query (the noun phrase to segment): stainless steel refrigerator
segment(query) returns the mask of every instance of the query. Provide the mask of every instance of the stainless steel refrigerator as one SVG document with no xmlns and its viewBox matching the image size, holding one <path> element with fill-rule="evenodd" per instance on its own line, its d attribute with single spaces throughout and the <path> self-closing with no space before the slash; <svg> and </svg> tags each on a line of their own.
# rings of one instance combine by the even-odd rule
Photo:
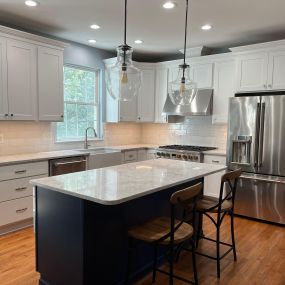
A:
<svg viewBox="0 0 285 285">
<path fill-rule="evenodd" d="M 285 95 L 278 95 L 244 94 L 239 94 L 240 97 L 231 98 L 229 104 L 229 119 L 227 153 L 227 162 L 230 169 L 242 168 L 243 173 L 238 185 L 236 196 L 235 213 L 245 216 L 281 224 L 285 224 Z"/>
</svg>

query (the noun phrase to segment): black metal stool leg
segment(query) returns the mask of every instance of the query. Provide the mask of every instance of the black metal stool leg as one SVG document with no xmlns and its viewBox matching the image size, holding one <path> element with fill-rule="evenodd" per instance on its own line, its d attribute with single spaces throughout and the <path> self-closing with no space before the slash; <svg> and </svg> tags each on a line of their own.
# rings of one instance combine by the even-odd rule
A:
<svg viewBox="0 0 285 285">
<path fill-rule="evenodd" d="M 216 247 L 216 253 L 217 255 L 216 254 L 217 261 L 216 259 L 217 263 L 217 277 L 220 278 L 220 222 L 218 219 L 217 228 Z"/>
<path fill-rule="evenodd" d="M 198 212 L 197 218 L 197 222 L 194 221 L 197 226 L 196 225 L 195 234 L 196 232 L 195 237 L 195 245 L 197 249 L 199 245 L 200 236 L 202 235 L 202 223 L 203 219 L 202 215 L 204 215 L 200 212 Z"/>
<path fill-rule="evenodd" d="M 196 262 L 195 247 L 195 240 L 193 240 L 191 241 L 192 247 L 192 264 L 193 268 L 194 278 L 195 285 L 198 285 L 198 278 L 197 271 Z"/>
<path fill-rule="evenodd" d="M 230 214 L 231 218 L 231 235 L 232 241 L 233 251 L 234 257 L 234 261 L 237 261 L 236 249 L 235 244 L 234 226 L 234 215 L 232 210 Z"/>
<path fill-rule="evenodd" d="M 155 243 L 154 248 L 154 252 L 153 267 L 153 272 L 152 279 L 152 283 L 155 283 L 156 279 L 156 275 L 157 263 L 157 255 L 158 247 Z"/>
</svg>

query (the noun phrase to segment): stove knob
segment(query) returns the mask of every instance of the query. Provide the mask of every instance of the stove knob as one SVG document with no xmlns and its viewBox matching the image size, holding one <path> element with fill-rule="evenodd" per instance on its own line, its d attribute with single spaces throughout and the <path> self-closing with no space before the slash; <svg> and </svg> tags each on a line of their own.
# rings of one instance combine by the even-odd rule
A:
<svg viewBox="0 0 285 285">
<path fill-rule="evenodd" d="M 159 157 L 162 155 L 160 154 L 162 153 L 158 152 L 155 154 Z"/>
<path fill-rule="evenodd" d="M 198 161 L 198 156 L 194 156 L 194 161 Z"/>
<path fill-rule="evenodd" d="M 165 153 L 161 153 L 161 156 L 164 157 L 165 157 Z"/>
<path fill-rule="evenodd" d="M 181 159 L 181 155 L 179 155 L 175 156 L 179 159 Z"/>
<path fill-rule="evenodd" d="M 193 161 L 191 160 L 193 160 L 193 156 L 191 155 L 189 155 L 189 160 Z"/>
<path fill-rule="evenodd" d="M 185 160 L 187 160 L 188 156 L 187 158 L 187 155 L 183 155 L 182 158 Z"/>
<path fill-rule="evenodd" d="M 170 154 L 168 153 L 167 152 L 165 156 L 168 158 L 170 158 Z"/>
</svg>

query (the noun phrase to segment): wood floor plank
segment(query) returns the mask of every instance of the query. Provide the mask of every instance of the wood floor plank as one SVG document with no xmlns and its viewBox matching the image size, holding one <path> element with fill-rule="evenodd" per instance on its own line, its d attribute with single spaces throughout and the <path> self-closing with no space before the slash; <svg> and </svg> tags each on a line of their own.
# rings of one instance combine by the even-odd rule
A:
<svg viewBox="0 0 285 285">
<path fill-rule="evenodd" d="M 199 256 L 197 258 L 198 270 L 200 285 L 281 285 L 285 285 L 285 228 L 240 218 L 235 218 L 238 261 L 234 262 L 231 254 L 225 257 L 221 263 L 221 279 L 217 281 L 216 274 L 216 268 L 215 261 Z M 35 272 L 35 243 L 33 229 L 29 228 L 17 232 L 5 235 L 0 237 L 0 285 L 38 285 L 39 274 Z M 191 258 L 189 254 L 185 252 L 181 256 L 180 260 L 175 266 L 175 272 L 187 278 L 192 277 L 191 268 Z M 224 225 L 222 227 L 221 236 L 224 241 L 230 242 L 229 228 L 230 229 L 229 219 L 226 217 Z M 203 227 L 206 235 L 215 238 L 215 229 L 205 218 Z M 202 241 L 199 246 L 209 253 L 215 254 L 215 249 L 211 243 L 207 241 Z M 168 282 L 168 277 L 158 273 L 156 285 L 166 285 Z M 135 284 L 137 285 L 151 285 L 151 274 Z M 175 285 L 184 285 L 185 283 L 176 280 Z"/>
</svg>

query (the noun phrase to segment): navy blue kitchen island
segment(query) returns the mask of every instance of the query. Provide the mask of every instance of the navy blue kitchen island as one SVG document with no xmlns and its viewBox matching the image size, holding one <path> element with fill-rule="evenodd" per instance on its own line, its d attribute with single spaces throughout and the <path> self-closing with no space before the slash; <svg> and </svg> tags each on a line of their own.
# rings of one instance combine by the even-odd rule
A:
<svg viewBox="0 0 285 285">
<path fill-rule="evenodd" d="M 129 226 L 138 224 L 154 217 L 169 214 L 169 198 L 173 192 L 203 181 L 205 176 L 226 169 L 223 166 L 159 159 L 149 161 L 133 163 L 100 169 L 40 179 L 32 181 L 35 186 L 35 194 L 36 214 L 35 218 L 36 234 L 36 269 L 41 275 L 39 284 L 46 285 L 115 285 L 124 284 L 126 271 L 128 244 L 127 231 Z M 133 280 L 139 278 L 150 270 L 152 264 L 153 252 L 147 245 L 139 244 L 133 254 L 131 271 Z"/>
</svg>

